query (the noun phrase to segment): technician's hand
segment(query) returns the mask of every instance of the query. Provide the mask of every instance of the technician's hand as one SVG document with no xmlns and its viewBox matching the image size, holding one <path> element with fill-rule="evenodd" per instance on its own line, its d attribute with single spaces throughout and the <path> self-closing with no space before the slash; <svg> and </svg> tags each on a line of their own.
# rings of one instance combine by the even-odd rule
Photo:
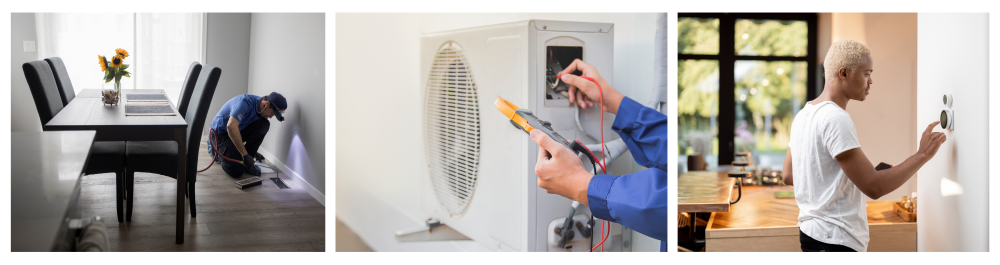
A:
<svg viewBox="0 0 1000 265">
<path fill-rule="evenodd" d="M 244 155 L 243 158 L 244 166 L 250 166 L 254 165 L 254 161 L 252 157 L 248 154 L 249 155 Z"/>
<path fill-rule="evenodd" d="M 589 206 L 587 198 L 587 190 L 590 180 L 593 176 L 583 166 L 582 162 L 578 156 L 564 146 L 551 139 L 549 136 L 539 130 L 535 129 L 531 131 L 531 137 L 540 147 L 535 172 L 538 176 L 537 185 L 548 193 L 552 194 L 556 194 Z"/>
<path fill-rule="evenodd" d="M 562 81 L 570 85 L 569 90 L 569 98 L 570 102 L 575 102 L 583 108 L 594 107 L 594 102 L 600 101 L 601 91 L 603 91 L 604 110 L 612 114 L 616 114 L 621 101 L 624 97 L 621 93 L 616 90 L 602 78 L 595 68 L 579 59 L 575 59 L 571 64 L 560 73 L 562 76 Z M 583 76 L 590 77 L 600 83 L 600 88 L 592 81 L 570 74 L 578 70 L 582 72 Z"/>
<path fill-rule="evenodd" d="M 922 134 L 919 144 L 919 148 L 918 153 L 924 155 L 924 161 L 928 161 L 935 155 L 939 148 L 946 140 L 946 135 L 941 132 L 932 132 L 933 128 L 938 125 L 941 121 L 935 121 L 930 124 L 925 130 Z"/>
</svg>

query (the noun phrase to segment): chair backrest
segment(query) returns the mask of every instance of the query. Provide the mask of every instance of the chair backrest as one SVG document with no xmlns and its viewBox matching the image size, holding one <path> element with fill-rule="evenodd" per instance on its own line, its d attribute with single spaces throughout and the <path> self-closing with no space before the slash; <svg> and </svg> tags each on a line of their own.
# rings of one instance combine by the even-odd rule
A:
<svg viewBox="0 0 1000 265">
<path fill-rule="evenodd" d="M 39 117 L 43 127 L 49 121 L 64 107 L 54 76 L 48 63 L 40 60 L 23 63 L 22 68 L 33 97 Z"/>
<path fill-rule="evenodd" d="M 202 69 L 202 65 L 196 61 L 191 64 L 191 65 L 185 79 L 182 84 L 181 93 L 178 102 L 177 109 L 182 117 L 186 117 L 187 110 L 191 97 L 193 91 L 196 84 L 198 80 L 199 75 Z"/>
<path fill-rule="evenodd" d="M 201 142 L 201 138 L 209 108 L 222 72 L 220 68 L 209 65 L 204 65 L 198 77 L 191 96 L 190 104 L 186 112 L 185 119 L 188 125 L 187 132 L 187 163 L 186 174 L 191 181 L 196 175 L 198 154 Z"/>
<path fill-rule="evenodd" d="M 54 76 L 64 106 L 69 104 L 75 97 L 75 91 L 67 71 L 63 62 L 60 57 L 52 57 L 44 59 L 49 65 Z"/>
</svg>

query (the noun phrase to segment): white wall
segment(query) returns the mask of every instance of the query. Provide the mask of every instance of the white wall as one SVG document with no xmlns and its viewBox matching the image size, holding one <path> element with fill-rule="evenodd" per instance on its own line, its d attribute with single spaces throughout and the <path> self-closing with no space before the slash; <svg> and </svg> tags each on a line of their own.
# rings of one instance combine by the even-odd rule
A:
<svg viewBox="0 0 1000 265">
<path fill-rule="evenodd" d="M 930 122 L 917 124 L 917 23 L 917 13 L 832 13 L 830 35 L 826 39 L 832 42 L 847 38 L 859 41 L 867 45 L 872 51 L 875 68 L 870 94 L 864 102 L 851 101 L 846 109 L 854 122 L 862 149 L 874 165 L 884 162 L 895 166 L 917 152 L 916 138 L 910 129 L 918 125 L 925 126 Z M 917 177 L 913 177 L 896 190 L 880 198 L 879 200 L 900 200 L 902 196 L 909 196 L 917 190 Z M 831 43 L 826 43 L 824 47 L 820 46 L 823 58 Z"/>
<path fill-rule="evenodd" d="M 919 31 L 918 94 L 917 123 L 910 135 L 920 135 L 928 123 L 938 120 L 941 110 L 946 109 L 942 102 L 942 95 L 950 92 L 954 97 L 954 103 L 950 109 L 954 110 L 957 121 L 953 130 L 942 130 L 939 126 L 934 131 L 944 131 L 948 139 L 940 148 L 936 156 L 919 170 L 918 191 L 918 251 L 988 251 L 989 233 L 988 147 L 988 95 L 989 75 L 988 14 L 922 14 L 918 16 Z"/>
<path fill-rule="evenodd" d="M 11 102 L 9 115 L 11 115 L 11 131 L 41 131 L 42 128 L 36 107 L 22 69 L 22 64 L 31 61 L 38 60 L 38 52 L 23 52 L 23 41 L 37 41 L 35 25 L 35 17 L 34 13 L 11 13 L 11 19 Z"/>
<path fill-rule="evenodd" d="M 337 217 L 353 230 L 376 251 L 450 250 L 469 249 L 460 243 L 398 244 L 394 242 L 392 231 L 420 225 L 428 216 L 420 210 L 419 172 L 426 169 L 423 159 L 422 139 L 410 132 L 423 129 L 419 113 L 422 109 L 419 69 L 419 41 L 421 35 L 434 32 L 534 19 L 615 23 L 614 74 L 614 88 L 642 103 L 648 102 L 653 84 L 653 43 L 655 35 L 656 13 L 643 14 L 336 14 L 337 102 L 336 191 Z"/>
<path fill-rule="evenodd" d="M 290 170 L 289 174 L 297 176 L 305 181 L 312 187 L 310 192 L 324 204 L 325 184 L 325 91 L 325 13 L 300 13 L 292 14 L 256 13 L 251 15 L 250 26 L 249 77 L 249 94 L 266 95 L 272 92 L 279 92 L 287 99 L 288 107 L 284 115 L 285 121 L 281 123 L 274 118 L 270 120 L 270 130 L 261 147 L 263 153 L 268 153 Z"/>
<path fill-rule="evenodd" d="M 208 13 L 206 40 L 207 44 L 206 59 L 202 64 L 209 64 L 220 68 L 222 73 L 210 106 L 203 133 L 207 134 L 212 120 L 226 102 L 236 96 L 248 93 L 248 75 L 250 40 L 250 31 L 251 13 Z"/>
</svg>

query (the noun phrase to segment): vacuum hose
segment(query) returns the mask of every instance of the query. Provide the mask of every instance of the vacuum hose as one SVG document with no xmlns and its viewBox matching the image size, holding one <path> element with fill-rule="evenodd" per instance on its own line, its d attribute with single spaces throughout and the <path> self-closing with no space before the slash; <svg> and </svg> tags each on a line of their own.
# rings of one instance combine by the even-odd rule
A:
<svg viewBox="0 0 1000 265">
<path fill-rule="evenodd" d="M 244 164 L 243 161 L 229 158 L 223 155 L 218 151 L 217 142 L 217 137 L 214 129 L 210 129 L 209 139 L 212 145 L 213 154 L 212 155 L 212 162 L 205 168 L 196 172 L 203 172 L 209 169 L 214 163 L 216 157 L 220 157 L 228 161 L 237 163 Z"/>
</svg>

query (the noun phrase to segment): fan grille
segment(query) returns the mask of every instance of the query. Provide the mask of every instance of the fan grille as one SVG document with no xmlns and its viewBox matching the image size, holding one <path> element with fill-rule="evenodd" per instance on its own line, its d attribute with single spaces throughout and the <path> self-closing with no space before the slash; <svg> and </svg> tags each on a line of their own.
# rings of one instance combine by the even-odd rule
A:
<svg viewBox="0 0 1000 265">
<path fill-rule="evenodd" d="M 453 42 L 448 42 L 442 46 L 436 54 L 428 78 L 425 111 L 425 145 L 431 182 L 438 200 L 451 216 L 463 215 L 467 209 L 476 188 L 477 172 L 479 159 L 480 139 L 479 113 L 476 84 L 459 46 Z"/>
</svg>

